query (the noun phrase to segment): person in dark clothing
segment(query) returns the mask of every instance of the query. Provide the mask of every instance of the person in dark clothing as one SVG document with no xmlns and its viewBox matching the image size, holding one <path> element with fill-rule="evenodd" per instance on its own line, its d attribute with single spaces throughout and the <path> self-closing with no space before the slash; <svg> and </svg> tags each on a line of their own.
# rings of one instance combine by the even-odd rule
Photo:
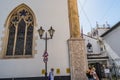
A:
<svg viewBox="0 0 120 80">
<path fill-rule="evenodd" d="M 94 80 L 93 76 L 93 72 L 91 71 L 91 67 L 88 68 L 90 69 L 88 69 L 86 74 L 88 78 L 88 80 Z"/>
</svg>

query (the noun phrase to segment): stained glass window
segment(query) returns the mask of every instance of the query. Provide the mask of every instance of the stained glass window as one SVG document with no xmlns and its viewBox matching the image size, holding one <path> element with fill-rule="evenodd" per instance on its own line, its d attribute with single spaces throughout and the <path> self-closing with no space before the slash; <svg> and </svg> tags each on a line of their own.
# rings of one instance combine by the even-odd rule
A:
<svg viewBox="0 0 120 80">
<path fill-rule="evenodd" d="M 31 55 L 32 53 L 32 46 L 33 34 L 33 26 L 30 25 L 27 30 L 26 45 L 26 49 L 25 54 L 27 55 Z"/>
<path fill-rule="evenodd" d="M 29 8 L 22 7 L 20 8 L 17 9 L 19 10 L 15 10 L 11 16 L 9 22 L 10 20 L 9 24 L 10 22 L 8 29 L 9 33 L 8 34 L 8 39 L 6 52 L 6 56 L 10 56 L 14 57 L 19 56 L 23 56 L 32 55 L 33 43 L 33 37 L 34 25 L 33 16 L 29 10 L 27 9 Z"/>
<path fill-rule="evenodd" d="M 23 19 L 19 22 L 18 27 L 17 31 L 18 29 L 17 35 L 16 44 L 15 51 L 15 55 L 23 55 L 24 51 L 24 44 L 25 34 L 25 30 L 26 24 L 24 20 Z"/>
<path fill-rule="evenodd" d="M 7 47 L 6 55 L 12 56 L 13 54 L 14 41 L 15 37 L 15 27 L 12 23 L 12 25 L 10 25 L 9 30 L 9 36 L 8 41 L 9 39 Z"/>
</svg>

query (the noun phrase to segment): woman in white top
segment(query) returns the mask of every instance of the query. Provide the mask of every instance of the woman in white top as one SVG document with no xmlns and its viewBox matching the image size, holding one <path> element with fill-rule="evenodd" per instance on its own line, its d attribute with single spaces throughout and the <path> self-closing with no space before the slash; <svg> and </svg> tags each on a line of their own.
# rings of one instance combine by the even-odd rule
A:
<svg viewBox="0 0 120 80">
<path fill-rule="evenodd" d="M 99 80 L 99 79 L 96 72 L 94 67 L 93 66 L 92 71 L 94 80 Z"/>
</svg>

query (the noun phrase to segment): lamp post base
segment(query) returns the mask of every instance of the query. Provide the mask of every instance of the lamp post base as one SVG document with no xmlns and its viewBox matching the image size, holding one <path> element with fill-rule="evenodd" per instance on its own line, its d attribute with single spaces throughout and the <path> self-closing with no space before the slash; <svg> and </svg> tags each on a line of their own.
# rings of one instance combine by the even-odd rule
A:
<svg viewBox="0 0 120 80">
<path fill-rule="evenodd" d="M 47 80 L 47 62 L 45 62 L 45 76 Z"/>
</svg>

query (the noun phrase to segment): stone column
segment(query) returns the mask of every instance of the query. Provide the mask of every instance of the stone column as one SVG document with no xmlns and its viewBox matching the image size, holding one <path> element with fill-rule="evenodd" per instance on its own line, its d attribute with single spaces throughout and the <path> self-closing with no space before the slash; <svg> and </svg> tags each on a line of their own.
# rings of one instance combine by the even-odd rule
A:
<svg viewBox="0 0 120 80">
<path fill-rule="evenodd" d="M 77 0 L 68 0 L 68 5 L 69 17 L 70 33 L 70 39 L 68 41 L 68 47 L 70 58 L 70 64 L 71 76 L 71 80 L 87 80 L 86 73 L 87 63 L 87 59 L 85 51 L 85 43 L 83 38 L 81 37 L 80 32 L 79 19 L 78 15 Z"/>
<path fill-rule="evenodd" d="M 70 58 L 70 66 L 71 76 L 71 80 L 87 80 L 86 76 L 87 64 L 87 59 L 85 51 L 85 47 L 84 40 L 82 39 L 69 39 L 68 42 L 68 47 Z"/>
</svg>

